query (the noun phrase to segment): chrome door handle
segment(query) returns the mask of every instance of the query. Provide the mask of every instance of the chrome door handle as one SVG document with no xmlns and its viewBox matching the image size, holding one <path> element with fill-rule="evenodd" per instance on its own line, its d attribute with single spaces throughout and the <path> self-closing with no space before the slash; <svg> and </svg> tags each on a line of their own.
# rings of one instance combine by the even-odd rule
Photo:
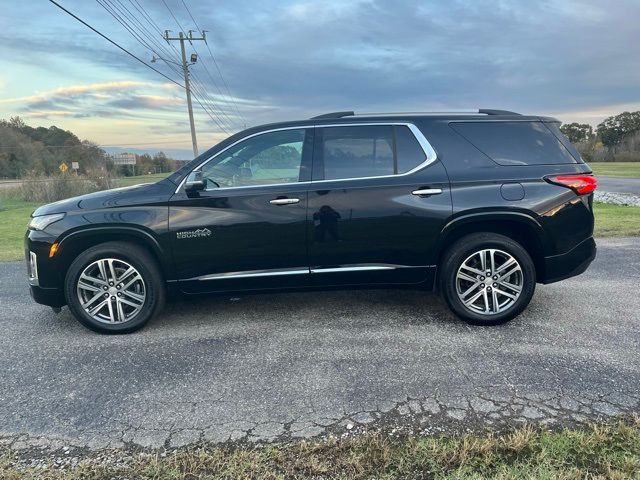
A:
<svg viewBox="0 0 640 480">
<path fill-rule="evenodd" d="M 276 199 L 270 200 L 269 204 L 278 205 L 284 205 L 295 204 L 299 203 L 300 199 L 296 198 L 278 198 Z"/>
<path fill-rule="evenodd" d="M 421 196 L 442 194 L 442 189 L 438 188 L 430 188 L 428 189 L 421 189 L 413 191 L 412 192 L 413 195 Z"/>
</svg>

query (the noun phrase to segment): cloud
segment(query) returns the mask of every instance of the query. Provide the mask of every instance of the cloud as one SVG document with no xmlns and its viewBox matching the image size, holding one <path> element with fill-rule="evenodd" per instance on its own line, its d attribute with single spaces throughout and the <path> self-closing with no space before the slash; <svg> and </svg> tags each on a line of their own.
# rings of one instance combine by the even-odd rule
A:
<svg viewBox="0 0 640 480">
<path fill-rule="evenodd" d="M 178 99 L 180 98 L 155 95 L 131 95 L 124 98 L 120 98 L 108 102 L 108 105 L 114 107 L 130 109 L 173 109 L 176 107 L 182 107 L 185 103 L 184 99 Z"/>
<path fill-rule="evenodd" d="M 54 101 L 76 100 L 78 97 L 89 96 L 93 96 L 96 98 L 109 98 L 109 95 L 104 95 L 105 92 L 127 92 L 141 88 L 173 88 L 172 84 L 157 84 L 146 82 L 128 80 L 126 81 L 120 81 L 66 86 L 28 96 L 15 98 L 0 99 L 0 104 L 7 103 L 17 103 L 38 104 L 39 102 Z"/>
<path fill-rule="evenodd" d="M 197 51 L 200 59 L 191 69 L 196 95 L 220 116 L 229 131 L 241 128 L 245 117 L 249 125 L 308 116 L 334 110 L 378 111 L 464 109 L 483 107 L 504 108 L 528 113 L 559 114 L 568 121 L 574 114 L 595 124 L 624 105 L 639 104 L 640 59 L 640 3 L 636 0 L 618 0 L 614 7 L 597 0 L 544 0 L 533 2 L 458 0 L 408 1 L 367 0 L 314 2 L 310 0 L 239 0 L 217 3 L 215 10 L 207 0 L 191 0 L 187 3 L 200 28 L 207 29 L 208 45 L 217 60 L 214 64 L 203 42 L 187 45 L 188 52 Z M 0 32 L 5 76 L 14 67 L 50 72 L 52 85 L 69 85 L 29 96 L 12 94 L 16 80 L 8 76 L 0 108 L 33 115 L 57 117 L 62 123 L 83 115 L 104 120 L 96 134 L 102 136 L 108 119 L 110 135 L 117 136 L 116 121 L 137 122 L 136 134 L 163 135 L 188 131 L 183 92 L 55 8 L 41 8 L 36 15 L 27 16 L 10 2 L 4 12 L 7 28 Z M 145 61 L 153 54 L 94 2 L 67 0 L 64 5 Z M 139 0 L 140 4 L 161 29 L 196 29 L 180 0 L 166 0 L 180 26 L 170 16 L 163 1 Z M 137 17 L 149 30 L 136 29 L 148 42 L 157 42 L 176 61 L 178 56 L 143 15 Z M 194 100 L 198 129 L 222 132 Z M 159 61 L 154 66 L 181 83 L 181 72 Z M 94 82 L 103 78 L 123 81 Z M 34 32 L 25 38 L 22 31 Z"/>
<path fill-rule="evenodd" d="M 614 9 L 596 1 L 545 0 L 538 2 L 483 2 L 463 0 L 421 2 L 372 0 L 364 2 L 258 2 L 242 1 L 218 5 L 214 12 L 204 1 L 192 2 L 199 24 L 212 28 L 210 42 L 234 94 L 277 107 L 270 110 L 249 110 L 256 120 L 272 120 L 336 109 L 385 110 L 418 110 L 490 107 L 514 109 L 529 113 L 600 108 L 637 101 L 640 67 L 633 59 L 640 57 L 640 32 L 636 20 L 640 15 L 640 5 L 637 1 L 621 0 Z"/>
<path fill-rule="evenodd" d="M 23 116 L 30 118 L 41 118 L 62 117 L 68 117 L 75 116 L 73 112 L 68 111 L 40 111 L 36 112 L 30 112 Z"/>
<path fill-rule="evenodd" d="M 130 80 L 109 82 L 72 85 L 62 87 L 28 96 L 0 100 L 0 103 L 17 105 L 17 110 L 27 117 L 34 118 L 68 117 L 81 118 L 97 117 L 142 118 L 151 118 L 161 110 L 166 111 L 176 111 L 184 105 L 184 100 L 175 94 L 179 93 L 170 85 L 165 84 Z"/>
</svg>

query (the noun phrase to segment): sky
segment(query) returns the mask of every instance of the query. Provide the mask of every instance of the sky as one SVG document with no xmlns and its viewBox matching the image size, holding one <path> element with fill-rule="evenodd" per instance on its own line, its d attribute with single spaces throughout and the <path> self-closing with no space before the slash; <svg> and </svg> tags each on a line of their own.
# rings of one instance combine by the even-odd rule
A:
<svg viewBox="0 0 640 480">
<path fill-rule="evenodd" d="M 0 119 L 20 115 L 30 126 L 58 126 L 108 148 L 164 150 L 180 158 L 192 158 L 183 75 L 173 62 L 179 62 L 179 43 L 166 44 L 160 33 L 206 29 L 207 42 L 187 43 L 187 55 L 198 53 L 198 62 L 189 68 L 194 85 L 196 131 L 201 152 L 242 128 L 275 121 L 299 119 L 337 110 L 354 110 L 358 112 L 472 110 L 479 108 L 507 109 L 523 113 L 555 116 L 565 122 L 577 121 L 596 125 L 606 117 L 627 110 L 640 110 L 640 0 L 554 0 L 526 1 L 434 0 L 426 1 L 356 0 L 291 1 L 257 0 L 57 0 L 61 5 L 166 75 L 168 79 L 138 62 L 46 0 L 4 1 L 0 22 Z"/>
</svg>

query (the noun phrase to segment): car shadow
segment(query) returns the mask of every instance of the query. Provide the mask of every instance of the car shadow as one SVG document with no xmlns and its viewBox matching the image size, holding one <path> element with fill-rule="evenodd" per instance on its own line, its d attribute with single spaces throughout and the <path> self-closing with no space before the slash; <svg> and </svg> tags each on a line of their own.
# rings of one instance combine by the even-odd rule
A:
<svg viewBox="0 0 640 480">
<path fill-rule="evenodd" d="M 239 322 L 247 324 L 255 323 L 286 324 L 290 326 L 301 326 L 311 323 L 316 326 L 339 326 L 343 324 L 369 326 L 379 323 L 387 324 L 391 323 L 408 324 L 431 322 L 440 322 L 449 323 L 457 321 L 436 294 L 422 291 L 374 289 L 376 290 L 352 290 L 284 293 L 256 293 L 225 295 L 181 297 L 168 302 L 163 312 L 150 323 L 147 328 L 179 328 L 213 322 L 220 324 Z"/>
</svg>

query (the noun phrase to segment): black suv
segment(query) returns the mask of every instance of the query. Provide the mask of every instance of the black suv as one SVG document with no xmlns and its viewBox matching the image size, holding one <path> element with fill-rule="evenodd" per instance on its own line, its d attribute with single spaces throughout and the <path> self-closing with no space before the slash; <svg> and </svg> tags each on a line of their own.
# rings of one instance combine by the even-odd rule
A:
<svg viewBox="0 0 640 480">
<path fill-rule="evenodd" d="M 469 323 L 484 325 L 503 323 L 521 313 L 532 298 L 536 282 L 549 283 L 582 273 L 595 257 L 593 202 L 596 179 L 553 118 L 523 115 L 499 110 L 481 110 L 471 113 L 401 114 L 357 114 L 342 111 L 305 120 L 255 127 L 231 136 L 160 182 L 100 192 L 45 205 L 33 213 L 25 243 L 31 293 L 35 301 L 58 309 L 66 304 L 83 325 L 100 332 L 121 333 L 138 329 L 160 310 L 168 293 L 193 293 L 377 287 L 405 287 L 439 291 L 451 310 Z"/>
</svg>

